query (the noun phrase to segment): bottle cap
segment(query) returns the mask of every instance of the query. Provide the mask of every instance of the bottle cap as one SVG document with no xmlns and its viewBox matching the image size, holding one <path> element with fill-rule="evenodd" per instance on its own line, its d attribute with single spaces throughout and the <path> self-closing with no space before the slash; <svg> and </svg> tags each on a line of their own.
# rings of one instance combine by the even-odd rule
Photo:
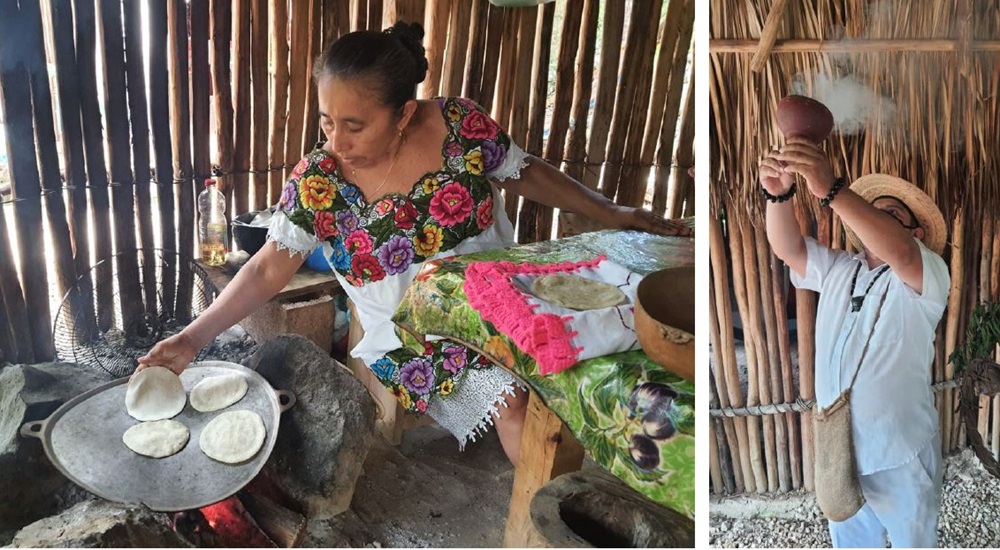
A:
<svg viewBox="0 0 1000 550">
<path fill-rule="evenodd" d="M 211 186 L 216 184 L 216 181 L 212 178 L 206 178 L 204 182 L 205 187 Z"/>
</svg>

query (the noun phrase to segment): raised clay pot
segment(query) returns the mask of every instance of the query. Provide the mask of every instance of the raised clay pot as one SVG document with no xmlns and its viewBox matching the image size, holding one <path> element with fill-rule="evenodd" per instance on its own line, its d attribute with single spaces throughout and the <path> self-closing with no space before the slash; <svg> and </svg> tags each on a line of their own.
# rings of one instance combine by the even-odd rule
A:
<svg viewBox="0 0 1000 550">
<path fill-rule="evenodd" d="M 694 382 L 694 325 L 695 305 L 694 266 L 664 269 L 650 274 L 643 279 L 638 286 L 635 313 L 636 330 L 640 345 L 647 355 L 665 369 Z"/>
<path fill-rule="evenodd" d="M 808 97 L 797 95 L 789 95 L 780 100 L 777 107 L 776 116 L 778 126 L 786 139 L 793 137 L 804 137 L 817 144 L 825 140 L 832 130 L 834 125 L 833 115 L 823 103 Z"/>
</svg>

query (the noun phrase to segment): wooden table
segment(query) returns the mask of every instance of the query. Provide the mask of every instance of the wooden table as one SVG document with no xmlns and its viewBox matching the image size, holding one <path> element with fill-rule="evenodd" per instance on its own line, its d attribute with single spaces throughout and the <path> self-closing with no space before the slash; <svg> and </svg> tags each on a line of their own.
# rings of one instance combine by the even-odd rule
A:
<svg viewBox="0 0 1000 550">
<path fill-rule="evenodd" d="M 489 323 L 469 304 L 463 288 L 466 267 L 474 261 L 505 261 L 536 264 L 588 260 L 602 254 L 642 275 L 666 267 L 694 265 L 693 239 L 658 237 L 634 232 L 604 231 L 553 241 L 450 258 L 430 263 L 411 285 L 393 320 L 411 333 L 440 335 L 470 346 L 518 376 L 532 388 L 505 532 L 505 546 L 539 546 L 542 542 L 532 526 L 529 513 L 531 497 L 542 485 L 557 476 L 580 468 L 585 448 L 600 465 L 649 498 L 691 517 L 694 511 L 694 385 L 664 371 L 639 350 L 583 361 L 560 374 L 540 376 L 535 361 Z M 637 385 L 644 382 L 670 385 L 677 393 L 677 435 L 656 445 L 660 453 L 658 465 L 649 471 L 638 470 L 627 446 L 636 427 L 623 410 Z M 601 398 L 586 400 L 597 393 Z"/>
<path fill-rule="evenodd" d="M 292 278 L 287 285 L 263 306 L 248 316 L 239 323 L 257 343 L 262 343 L 278 335 L 288 333 L 303 335 L 314 342 L 328 353 L 332 352 L 335 313 L 333 297 L 342 291 L 333 272 L 321 273 L 304 266 Z M 219 292 L 231 282 L 236 273 L 249 258 L 245 252 L 230 253 L 224 266 L 212 267 L 200 262 L 196 262 L 204 271 Z"/>
</svg>

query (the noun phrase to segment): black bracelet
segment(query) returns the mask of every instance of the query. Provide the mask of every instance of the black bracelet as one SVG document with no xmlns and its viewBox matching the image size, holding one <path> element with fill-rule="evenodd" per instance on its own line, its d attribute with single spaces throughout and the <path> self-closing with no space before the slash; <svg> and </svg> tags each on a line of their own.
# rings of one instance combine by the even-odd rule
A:
<svg viewBox="0 0 1000 550">
<path fill-rule="evenodd" d="M 789 200 L 795 195 L 796 188 L 793 183 L 793 185 L 784 195 L 777 196 L 770 194 L 762 185 L 760 188 L 761 193 L 764 198 L 768 201 L 772 203 L 781 203 Z"/>
<path fill-rule="evenodd" d="M 845 179 L 841 177 L 836 179 L 833 186 L 829 192 L 826 197 L 820 200 L 820 207 L 827 207 L 832 201 L 838 192 L 842 189 L 845 184 Z"/>
</svg>

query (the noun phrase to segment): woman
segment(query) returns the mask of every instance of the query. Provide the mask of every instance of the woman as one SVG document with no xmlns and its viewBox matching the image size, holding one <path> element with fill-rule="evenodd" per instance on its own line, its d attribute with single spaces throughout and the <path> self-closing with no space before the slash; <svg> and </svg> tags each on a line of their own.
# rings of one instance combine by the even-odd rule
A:
<svg viewBox="0 0 1000 550">
<path fill-rule="evenodd" d="M 160 343 L 139 361 L 141 367 L 160 364 L 180 373 L 206 344 L 272 298 L 290 279 L 313 249 L 321 247 L 353 304 L 366 335 L 351 353 L 364 361 L 410 412 L 427 413 L 454 434 L 462 446 L 494 422 L 506 454 L 516 465 L 527 397 L 512 375 L 465 347 L 438 340 L 414 347 L 402 346 L 390 318 L 413 278 L 425 260 L 513 245 L 513 226 L 506 216 L 501 189 L 598 220 L 608 227 L 633 228 L 670 235 L 690 235 L 686 227 L 643 210 L 617 206 L 546 163 L 523 152 L 481 107 L 461 97 L 416 101 L 416 85 L 425 78 L 427 63 L 422 45 L 423 29 L 417 24 L 398 23 L 384 32 L 360 31 L 342 36 L 316 61 L 315 72 L 322 129 L 328 141 L 297 164 L 281 198 L 265 246 L 246 264 L 209 309 L 180 333 Z"/>
</svg>

